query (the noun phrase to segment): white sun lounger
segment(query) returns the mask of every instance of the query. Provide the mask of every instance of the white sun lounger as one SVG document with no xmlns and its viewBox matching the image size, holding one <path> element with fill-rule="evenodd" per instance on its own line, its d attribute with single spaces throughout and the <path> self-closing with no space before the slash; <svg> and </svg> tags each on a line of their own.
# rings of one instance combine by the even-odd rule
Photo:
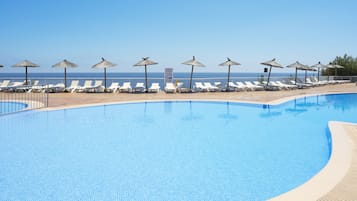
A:
<svg viewBox="0 0 357 201">
<path fill-rule="evenodd" d="M 79 91 L 82 92 L 86 92 L 87 89 L 92 88 L 92 80 L 87 80 L 83 83 L 85 84 L 81 87 L 80 87 Z"/>
<path fill-rule="evenodd" d="M 39 84 L 39 80 L 36 80 L 30 83 L 32 84 L 29 86 L 24 87 L 25 91 L 28 93 L 32 92 L 34 88 L 35 89 L 39 87 L 40 87 Z"/>
<path fill-rule="evenodd" d="M 318 86 L 322 86 L 327 84 L 327 82 L 322 80 L 318 81 L 319 80 L 315 77 L 311 77 L 311 81 L 314 83 L 318 84 Z"/>
<path fill-rule="evenodd" d="M 110 86 L 107 88 L 107 92 L 110 92 L 115 93 L 119 88 L 119 83 L 117 82 L 112 82 Z"/>
<path fill-rule="evenodd" d="M 253 83 L 249 81 L 245 81 L 245 85 L 251 89 L 255 91 L 260 91 L 264 90 L 264 87 L 254 84 Z"/>
<path fill-rule="evenodd" d="M 281 83 L 280 81 L 271 81 L 271 85 L 273 86 L 277 86 L 281 88 L 279 89 L 288 90 L 292 88 L 289 86 L 289 85 Z"/>
<path fill-rule="evenodd" d="M 86 92 L 104 92 L 104 87 L 102 85 L 103 81 L 101 80 L 96 80 L 94 84 L 95 85 L 87 86 L 86 87 L 86 82 L 83 90 Z"/>
<path fill-rule="evenodd" d="M 79 80 L 72 80 L 70 86 L 65 89 L 65 90 L 70 92 L 72 93 L 76 91 L 80 88 L 79 84 Z"/>
<path fill-rule="evenodd" d="M 34 84 L 30 86 L 28 92 L 38 92 L 36 93 L 42 92 L 46 92 L 46 89 L 50 88 L 48 87 L 52 87 L 55 85 L 51 84 L 43 85 L 39 85 L 39 82 L 36 81 L 38 80 L 34 81 Z"/>
<path fill-rule="evenodd" d="M 204 82 L 204 84 L 203 82 L 204 86 L 208 88 L 208 91 L 212 92 L 216 92 L 220 90 L 219 89 L 217 86 L 213 86 L 210 82 Z"/>
<path fill-rule="evenodd" d="M 184 83 L 182 82 L 177 82 L 176 87 L 176 88 L 180 88 L 184 87 Z"/>
<path fill-rule="evenodd" d="M 119 89 L 120 92 L 131 92 L 132 91 L 131 82 L 124 82 L 123 84 Z"/>
<path fill-rule="evenodd" d="M 197 91 L 204 92 L 208 92 L 209 91 L 208 87 L 205 86 L 201 83 L 203 82 L 195 82 L 195 88 L 199 90 Z"/>
<path fill-rule="evenodd" d="M 300 82 L 296 83 L 294 80 L 290 80 L 290 83 L 297 86 L 298 89 L 299 87 L 299 89 L 312 87 L 312 85 L 311 84 L 299 83 Z"/>
<path fill-rule="evenodd" d="M 64 83 L 58 83 L 56 84 L 50 84 L 42 86 L 37 87 L 33 90 L 35 91 L 38 92 L 42 91 L 40 92 L 50 92 L 52 93 L 63 92 L 65 91 L 65 87 Z"/>
<path fill-rule="evenodd" d="M 222 83 L 220 82 L 214 82 L 214 86 L 219 87 L 217 88 L 221 88 L 222 87 Z"/>
<path fill-rule="evenodd" d="M 234 83 L 230 81 L 228 84 L 228 86 L 229 90 L 234 89 L 234 91 L 239 91 L 240 90 L 238 86 L 239 85 L 237 85 Z"/>
<path fill-rule="evenodd" d="M 193 91 L 189 88 L 187 88 L 185 87 L 183 82 L 178 82 L 176 86 L 177 92 L 182 93 L 188 93 Z"/>
<path fill-rule="evenodd" d="M 53 92 L 57 93 L 60 92 L 64 92 L 65 90 L 65 84 L 63 83 L 59 83 L 55 84 L 52 88 Z"/>
<path fill-rule="evenodd" d="M 14 82 L 10 84 L 10 87 L 20 87 L 25 85 L 25 82 Z"/>
<path fill-rule="evenodd" d="M 145 83 L 140 82 L 136 83 L 136 86 L 135 86 L 133 91 L 136 92 L 145 92 L 145 88 L 144 84 Z"/>
<path fill-rule="evenodd" d="M 5 88 L 4 91 L 8 91 L 13 92 L 17 91 L 18 92 L 24 92 L 28 90 L 28 86 L 25 86 L 25 82 L 13 82 L 9 84 L 8 87 Z"/>
<path fill-rule="evenodd" d="M 285 89 L 297 89 L 297 86 L 295 85 L 282 83 L 281 81 L 276 81 L 275 83 Z"/>
<path fill-rule="evenodd" d="M 306 78 L 306 82 L 307 84 L 311 84 L 313 86 L 320 86 L 320 84 L 316 82 L 311 82 L 313 81 L 309 78 Z"/>
<path fill-rule="evenodd" d="M 22 82 L 18 82 L 18 86 L 16 83 L 16 86 L 12 86 L 14 87 L 13 90 L 17 92 L 25 92 L 29 93 L 33 91 L 33 89 L 35 89 L 39 87 L 40 87 L 39 84 L 39 80 L 36 80 L 32 82 L 30 81 L 27 82 L 30 84 L 26 85 L 20 84 Z"/>
<path fill-rule="evenodd" d="M 264 84 L 258 81 L 253 81 L 253 85 L 254 84 L 258 86 L 264 86 Z"/>
<path fill-rule="evenodd" d="M 242 91 L 246 90 L 246 87 L 241 85 L 236 84 L 233 82 L 229 82 L 229 88 L 232 88 L 236 91 Z"/>
<path fill-rule="evenodd" d="M 76 92 L 86 92 L 86 90 L 92 88 L 92 80 L 86 80 L 84 83 L 84 85 L 78 88 L 76 88 L 78 89 L 74 91 Z"/>
<path fill-rule="evenodd" d="M 31 87 L 35 86 L 39 86 L 39 80 L 35 80 L 31 83 Z"/>
<path fill-rule="evenodd" d="M 267 81 L 262 81 L 263 86 L 264 84 L 264 89 L 268 91 L 278 91 L 282 89 L 281 86 L 278 85 L 272 81 L 269 81 L 269 84 L 267 84 Z"/>
<path fill-rule="evenodd" d="M 10 80 L 5 80 L 1 83 L 0 87 L 0 91 L 1 91 L 8 88 L 10 85 Z"/>
<path fill-rule="evenodd" d="M 250 90 L 252 91 L 254 89 L 252 89 L 247 86 L 242 82 L 236 82 L 237 85 L 239 89 L 240 89 L 245 91 Z"/>
<path fill-rule="evenodd" d="M 260 86 L 262 86 L 264 89 L 265 90 L 275 91 L 280 90 L 282 89 L 278 86 L 275 85 L 277 84 L 272 84 L 270 80 L 268 87 L 267 85 L 267 81 L 253 81 L 254 84 Z"/>
<path fill-rule="evenodd" d="M 164 89 L 166 93 L 175 93 L 176 92 L 176 88 L 173 83 L 166 83 L 165 89 Z"/>
<path fill-rule="evenodd" d="M 152 83 L 151 87 L 147 90 L 150 92 L 157 93 L 160 91 L 160 87 L 159 83 Z"/>
</svg>

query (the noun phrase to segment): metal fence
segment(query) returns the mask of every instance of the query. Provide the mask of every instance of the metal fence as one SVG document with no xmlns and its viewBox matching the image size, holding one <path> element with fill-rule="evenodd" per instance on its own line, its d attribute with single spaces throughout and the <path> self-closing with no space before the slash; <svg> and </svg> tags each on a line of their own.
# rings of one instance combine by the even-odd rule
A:
<svg viewBox="0 0 357 201">
<path fill-rule="evenodd" d="M 9 90 L 5 90 L 3 88 L 0 92 L 0 115 L 1 115 L 23 111 L 34 109 L 37 109 L 44 108 L 48 107 L 48 93 L 35 93 L 21 90 L 24 88 L 17 89 L 16 87 Z"/>
</svg>

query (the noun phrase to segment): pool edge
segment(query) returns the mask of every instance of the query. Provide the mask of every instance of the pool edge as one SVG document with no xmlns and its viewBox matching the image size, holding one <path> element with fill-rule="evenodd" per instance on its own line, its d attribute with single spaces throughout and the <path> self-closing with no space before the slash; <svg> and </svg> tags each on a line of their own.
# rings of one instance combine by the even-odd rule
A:
<svg viewBox="0 0 357 201">
<path fill-rule="evenodd" d="M 328 126 L 331 132 L 332 145 L 332 149 L 331 156 L 328 162 L 323 169 L 303 184 L 295 188 L 276 197 L 270 199 L 267 201 L 281 201 L 285 200 L 294 201 L 308 200 L 315 201 L 321 198 L 335 188 L 338 183 L 342 180 L 349 170 L 350 166 L 351 166 L 354 144 L 348 133 L 347 126 L 352 125 L 356 126 L 356 124 L 348 123 L 347 122 L 329 121 Z"/>
<path fill-rule="evenodd" d="M 349 94 L 353 93 L 356 94 L 356 92 L 352 91 L 350 92 L 333 92 L 317 93 L 307 94 L 295 95 L 277 99 L 276 100 L 264 102 L 265 101 L 252 101 L 240 100 L 218 99 L 207 99 L 203 98 L 185 99 L 178 99 L 172 98 L 162 99 L 158 99 L 144 100 L 146 99 L 138 100 L 129 100 L 121 101 L 103 102 L 99 103 L 77 104 L 75 105 L 57 106 L 37 109 L 40 111 L 50 111 L 66 109 L 78 108 L 96 106 L 110 105 L 117 104 L 139 103 L 142 102 L 153 102 L 174 101 L 199 101 L 216 102 L 214 101 L 221 102 L 229 102 L 236 103 L 257 104 L 262 105 L 266 104 L 271 105 L 278 105 L 299 98 L 315 96 L 322 95 L 345 94 Z"/>
</svg>

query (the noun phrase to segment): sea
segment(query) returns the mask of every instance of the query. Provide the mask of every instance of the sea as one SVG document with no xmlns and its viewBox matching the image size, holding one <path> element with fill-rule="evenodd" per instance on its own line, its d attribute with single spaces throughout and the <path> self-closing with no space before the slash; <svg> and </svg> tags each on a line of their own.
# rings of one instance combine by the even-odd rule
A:
<svg viewBox="0 0 357 201">
<path fill-rule="evenodd" d="M 130 82 L 134 87 L 137 82 L 141 82 L 145 83 L 145 74 L 143 73 L 132 72 L 124 73 L 125 72 L 117 73 L 107 73 L 107 87 L 113 82 L 119 82 L 120 86 L 124 82 Z M 34 73 L 28 72 L 28 80 L 32 81 L 39 80 L 40 85 L 62 83 L 64 82 L 64 73 Z M 227 73 L 219 72 L 198 72 L 193 74 L 192 82 L 210 82 L 212 83 L 217 82 L 226 83 L 227 79 Z M 85 80 L 104 80 L 104 73 L 74 72 L 76 73 L 67 73 L 67 85 L 69 85 L 72 80 L 79 80 L 81 86 Z M 268 73 L 238 73 L 234 72 L 230 74 L 230 81 L 236 82 L 237 81 L 256 81 L 267 80 Z M 164 72 L 151 72 L 147 74 L 148 86 L 151 86 L 152 83 L 159 83 L 162 89 L 165 85 L 165 77 Z M 172 77 L 168 81 L 173 83 L 178 82 L 183 82 L 184 86 L 188 86 L 190 81 L 190 72 L 174 72 Z M 25 73 L 0 73 L 0 80 L 23 81 L 25 78 Z M 294 77 L 296 75 L 292 73 L 272 73 L 271 80 L 282 80 Z M 299 73 L 298 75 L 302 80 L 305 74 L 303 73 Z M 315 75 L 309 72 L 308 76 L 313 76 Z"/>
</svg>

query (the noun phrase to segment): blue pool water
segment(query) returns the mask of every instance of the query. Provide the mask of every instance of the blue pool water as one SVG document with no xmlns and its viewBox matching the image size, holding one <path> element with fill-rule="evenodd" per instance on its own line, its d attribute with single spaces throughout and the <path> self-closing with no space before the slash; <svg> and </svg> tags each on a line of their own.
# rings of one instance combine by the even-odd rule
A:
<svg viewBox="0 0 357 201">
<path fill-rule="evenodd" d="M 18 102 L 10 101 L 0 101 L 0 115 L 11 113 L 23 110 L 24 109 L 28 106 L 27 104 Z"/>
<path fill-rule="evenodd" d="M 294 188 L 308 180 L 327 164 L 330 154 L 330 135 L 327 128 L 327 121 L 333 120 L 357 122 L 357 94 L 352 94 L 339 95 L 316 96 L 293 100 L 277 106 L 246 104 L 222 102 L 172 102 L 138 103 L 91 107 L 44 112 L 30 112 L 7 115 L 0 117 L 0 200 L 263 200 L 271 198 Z"/>
</svg>

